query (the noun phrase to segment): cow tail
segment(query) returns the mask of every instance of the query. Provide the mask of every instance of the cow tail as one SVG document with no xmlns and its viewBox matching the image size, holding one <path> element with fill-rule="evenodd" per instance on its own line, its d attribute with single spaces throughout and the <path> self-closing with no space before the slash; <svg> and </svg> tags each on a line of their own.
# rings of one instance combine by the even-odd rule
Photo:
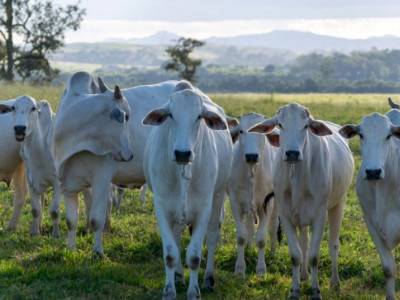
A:
<svg viewBox="0 0 400 300">
<path fill-rule="evenodd" d="M 267 195 L 264 200 L 263 205 L 264 206 L 262 206 L 265 213 L 267 213 L 267 208 L 268 202 L 272 199 L 270 198 L 274 197 L 274 193 L 273 191 L 268 194 Z"/>
<path fill-rule="evenodd" d="M 278 244 L 281 245 L 282 238 L 283 238 L 282 226 L 279 215 L 278 217 L 278 225 L 277 232 Z"/>
</svg>

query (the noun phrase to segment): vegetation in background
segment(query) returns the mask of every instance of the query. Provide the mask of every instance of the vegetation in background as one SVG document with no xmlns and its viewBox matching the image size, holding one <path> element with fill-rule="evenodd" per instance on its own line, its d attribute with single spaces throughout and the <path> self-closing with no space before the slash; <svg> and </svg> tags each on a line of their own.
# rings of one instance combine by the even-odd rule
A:
<svg viewBox="0 0 400 300">
<path fill-rule="evenodd" d="M 93 235 L 85 232 L 86 217 L 83 201 L 79 202 L 80 217 L 77 239 L 78 252 L 66 251 L 67 231 L 65 208 L 63 204 L 60 225 L 61 239 L 51 239 L 51 217 L 46 206 L 44 210 L 43 236 L 29 237 L 31 218 L 29 200 L 24 208 L 22 217 L 16 233 L 4 231 L 12 211 L 13 191 L 0 183 L 0 299 L 161 299 L 165 278 L 162 254 L 162 245 L 152 203 L 152 194 L 148 192 L 145 204 L 140 204 L 138 191 L 128 191 L 119 210 L 113 209 L 111 217 L 111 232 L 104 234 L 104 249 L 106 257 L 103 261 L 92 253 Z M 366 228 L 354 188 L 354 180 L 348 191 L 340 240 L 340 247 L 338 264 L 342 292 L 338 295 L 330 291 L 330 263 L 327 225 L 321 242 L 319 276 L 323 299 L 385 299 L 385 280 L 379 257 Z M 267 274 L 266 278 L 258 278 L 255 274 L 257 255 L 256 247 L 246 249 L 246 276 L 241 276 L 233 274 L 236 258 L 236 247 L 234 223 L 228 200 L 225 204 L 226 216 L 222 229 L 222 244 L 217 249 L 215 262 L 216 274 L 215 292 L 202 291 L 202 299 L 208 300 L 221 299 L 288 299 L 292 272 L 287 243 L 285 237 L 274 258 L 268 248 L 266 252 Z M 388 111 L 387 95 L 331 94 L 274 94 L 272 100 L 270 94 L 209 94 L 210 98 L 223 107 L 230 116 L 236 116 L 253 111 L 272 117 L 281 105 L 295 101 L 308 107 L 314 118 L 329 120 L 339 124 L 358 123 L 362 116 L 377 111 L 383 113 Z M 0 99 L 9 99 L 24 94 L 32 95 L 37 99 L 47 98 L 55 109 L 63 88 L 49 87 L 33 87 L 16 84 L 0 88 Z M 360 165 L 360 142 L 355 138 L 350 141 L 357 171 Z M 186 291 L 190 272 L 185 268 L 185 286 L 177 285 L 177 299 L 186 299 Z M 302 284 L 302 299 L 310 299 L 310 281 Z M 400 298 L 400 275 L 396 274 L 396 295 Z M 201 263 L 199 278 L 200 285 L 204 274 L 205 261 Z M 187 247 L 190 235 L 185 231 L 183 241 L 183 248 Z M 399 247 L 393 251 L 396 262 L 400 263 Z M 391 94 L 392 99 L 400 101 L 400 94 Z M 204 257 L 207 258 L 207 250 L 204 246 Z M 52 199 L 50 190 L 46 199 Z M 186 255 L 182 249 L 182 259 Z"/>
<path fill-rule="evenodd" d="M 199 48 L 205 44 L 204 42 L 192 38 L 188 38 L 180 37 L 175 46 L 168 47 L 165 51 L 170 57 L 171 61 L 166 62 L 163 68 L 167 71 L 174 71 L 178 72 L 180 78 L 187 80 L 193 83 L 197 81 L 196 75 L 196 71 L 197 67 L 201 66 L 202 60 L 200 59 L 190 58 L 189 56 L 195 48 Z"/>
<path fill-rule="evenodd" d="M 49 54 L 61 48 L 64 44 L 64 34 L 67 29 L 71 29 L 75 31 L 79 28 L 83 16 L 86 11 L 79 8 L 78 4 L 61 7 L 55 7 L 52 1 L 46 0 L 0 0 L 0 78 L 9 81 L 13 81 L 16 73 L 23 81 L 28 78 L 35 82 L 46 81 L 51 81 L 58 71 L 51 68 L 48 59 Z M 15 40 L 22 39 L 22 43 L 16 43 Z"/>
</svg>

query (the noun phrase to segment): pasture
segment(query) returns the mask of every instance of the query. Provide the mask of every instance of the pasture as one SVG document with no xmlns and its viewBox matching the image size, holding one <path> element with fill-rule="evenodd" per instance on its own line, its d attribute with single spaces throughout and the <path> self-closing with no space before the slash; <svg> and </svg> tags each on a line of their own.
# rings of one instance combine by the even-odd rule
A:
<svg viewBox="0 0 400 300">
<path fill-rule="evenodd" d="M 66 231 L 65 210 L 63 205 L 60 225 L 61 239 L 51 239 L 51 219 L 45 207 L 42 236 L 31 237 L 29 233 L 32 216 L 28 199 L 16 233 L 4 231 L 12 213 L 12 192 L 2 182 L 0 190 L 0 299 L 161 299 L 165 276 L 160 237 L 149 190 L 145 205 L 140 204 L 138 191 L 128 191 L 119 210 L 113 209 L 111 219 L 111 232 L 104 234 L 104 251 L 106 258 L 102 260 L 92 253 L 93 236 L 85 232 L 86 216 L 82 200 L 80 204 L 80 217 L 77 241 L 78 252 L 66 251 Z M 339 273 L 341 281 L 341 293 L 337 295 L 331 293 L 329 288 L 330 266 L 326 227 L 321 249 L 319 272 L 322 297 L 326 299 L 383 299 L 385 295 L 385 281 L 379 258 L 365 225 L 360 207 L 355 193 L 353 181 L 348 193 L 340 239 L 341 245 L 339 253 Z M 215 263 L 216 273 L 216 284 L 214 292 L 201 291 L 203 299 L 288 299 L 291 280 L 291 265 L 285 236 L 274 257 L 266 248 L 267 277 L 259 278 L 254 274 L 257 256 L 255 247 L 246 251 L 246 277 L 233 274 L 236 257 L 236 247 L 234 223 L 227 200 L 224 207 L 227 213 L 223 228 L 222 246 L 217 247 Z M 314 118 L 328 120 L 339 124 L 358 123 L 363 115 L 376 111 L 383 113 L 388 110 L 387 95 L 305 94 L 300 95 L 262 94 L 210 94 L 211 99 L 223 107 L 228 115 L 237 117 L 241 114 L 254 111 L 271 118 L 282 104 L 295 101 L 308 107 Z M 38 100 L 47 99 L 55 110 L 63 87 L 33 87 L 14 85 L 0 87 L 0 99 L 10 99 L 23 94 L 29 94 Z M 359 140 L 355 138 L 350 141 L 357 171 L 360 164 Z M 302 284 L 302 299 L 309 298 L 310 282 Z M 186 299 L 186 286 L 177 285 L 178 299 Z M 396 290 L 400 298 L 400 274 L 396 275 Z M 189 234 L 185 231 L 183 241 L 183 249 L 188 244 Z M 400 251 L 394 250 L 396 262 L 400 263 Z M 204 266 L 202 262 L 199 278 L 203 276 Z M 188 284 L 189 272 L 185 269 L 185 279 Z M 395 100 L 400 100 L 400 95 L 389 95 Z M 204 246 L 204 257 L 208 253 Z"/>
</svg>

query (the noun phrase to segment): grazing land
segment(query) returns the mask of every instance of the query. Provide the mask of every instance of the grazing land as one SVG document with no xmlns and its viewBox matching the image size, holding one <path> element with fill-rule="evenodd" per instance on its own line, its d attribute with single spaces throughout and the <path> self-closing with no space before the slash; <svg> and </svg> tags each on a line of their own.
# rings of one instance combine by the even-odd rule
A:
<svg viewBox="0 0 400 300">
<path fill-rule="evenodd" d="M 102 260 L 92 253 L 93 235 L 85 232 L 86 216 L 82 200 L 80 206 L 80 217 L 77 242 L 78 252 L 66 251 L 66 231 L 65 210 L 63 205 L 60 225 L 61 239 L 51 239 L 51 219 L 45 206 L 42 236 L 31 237 L 29 233 L 31 220 L 30 206 L 27 200 L 16 233 L 5 231 L 12 212 L 12 191 L 2 182 L 0 190 L 0 299 L 161 299 L 165 276 L 162 255 L 161 241 L 154 213 L 151 192 L 147 192 L 146 204 L 140 204 L 138 191 L 128 191 L 119 210 L 113 209 L 111 220 L 111 232 L 104 234 L 104 251 L 106 258 Z M 321 290 L 324 299 L 383 299 L 385 295 L 385 281 L 379 258 L 365 225 L 360 207 L 355 193 L 353 180 L 348 193 L 340 239 L 341 245 L 338 264 L 341 283 L 341 293 L 337 295 L 330 292 L 329 286 L 330 274 L 330 262 L 327 239 L 328 232 L 326 227 L 322 244 L 319 270 Z M 246 277 L 233 274 L 236 257 L 236 247 L 234 223 L 227 200 L 224 207 L 227 213 L 223 228 L 222 246 L 218 247 L 216 255 L 216 284 L 214 292 L 202 291 L 202 299 L 288 299 L 291 280 L 291 265 L 285 236 L 273 258 L 268 248 L 266 252 L 267 274 L 266 278 L 259 278 L 254 274 L 257 255 L 255 247 L 246 249 Z M 363 94 L 210 94 L 211 98 L 225 109 L 227 114 L 235 117 L 253 111 L 271 117 L 282 104 L 295 101 L 308 107 L 315 119 L 328 120 L 339 124 L 358 123 L 364 115 L 377 111 L 383 113 L 389 109 L 387 102 L 388 95 Z M 0 99 L 7 100 L 23 94 L 29 94 L 38 100 L 48 99 L 55 110 L 62 91 L 62 87 L 32 87 L 21 85 L 0 87 Z M 358 171 L 360 163 L 360 151 L 358 137 L 350 142 Z M 190 273 L 185 269 L 186 286 L 177 286 L 178 299 L 186 299 L 186 291 Z M 302 299 L 310 298 L 310 282 L 302 284 Z M 396 290 L 400 298 L 400 274 L 396 275 Z M 184 232 L 183 247 L 188 246 L 189 234 Z M 394 250 L 395 260 L 400 263 L 400 250 Z M 205 266 L 202 262 L 199 278 L 201 283 Z M 400 95 L 389 95 L 395 100 L 400 100 Z M 204 257 L 208 253 L 204 246 Z"/>
</svg>

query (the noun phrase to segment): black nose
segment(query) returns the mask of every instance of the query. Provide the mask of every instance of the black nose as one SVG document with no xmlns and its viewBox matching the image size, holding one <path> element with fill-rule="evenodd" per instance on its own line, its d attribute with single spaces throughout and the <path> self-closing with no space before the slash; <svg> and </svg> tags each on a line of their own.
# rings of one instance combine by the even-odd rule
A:
<svg viewBox="0 0 400 300">
<path fill-rule="evenodd" d="M 14 126 L 15 133 L 18 134 L 24 134 L 26 129 L 26 126 Z"/>
<path fill-rule="evenodd" d="M 299 159 L 300 151 L 294 150 L 290 150 L 285 152 L 287 161 L 298 161 Z"/>
<path fill-rule="evenodd" d="M 175 150 L 174 152 L 176 160 L 176 162 L 181 163 L 188 163 L 191 155 L 191 151 L 183 151 Z"/>
<path fill-rule="evenodd" d="M 252 154 L 245 154 L 246 160 L 249 163 L 256 163 L 258 162 L 258 158 L 259 158 L 258 154 L 254 153 L 250 153 Z"/>
<path fill-rule="evenodd" d="M 381 169 L 367 169 L 365 170 L 366 174 L 366 179 L 371 180 L 381 179 L 381 175 L 382 171 Z"/>
</svg>

